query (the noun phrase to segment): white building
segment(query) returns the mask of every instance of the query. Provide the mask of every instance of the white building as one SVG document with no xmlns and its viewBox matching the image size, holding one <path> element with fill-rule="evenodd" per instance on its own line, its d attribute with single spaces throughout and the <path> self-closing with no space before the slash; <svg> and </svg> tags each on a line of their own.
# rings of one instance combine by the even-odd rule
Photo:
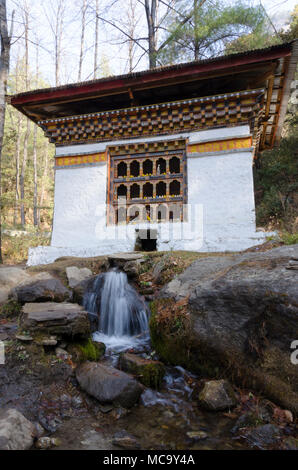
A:
<svg viewBox="0 0 298 470">
<path fill-rule="evenodd" d="M 92 256 L 138 249 L 150 250 L 237 251 L 262 243 L 266 234 L 256 231 L 252 162 L 279 141 L 290 89 L 297 63 L 298 41 L 289 44 L 202 61 L 198 61 L 87 82 L 33 91 L 16 95 L 11 98 L 11 103 L 43 128 L 50 141 L 56 144 L 55 169 L 55 203 L 51 246 L 30 249 L 28 265 L 48 263 L 62 256 Z"/>
</svg>

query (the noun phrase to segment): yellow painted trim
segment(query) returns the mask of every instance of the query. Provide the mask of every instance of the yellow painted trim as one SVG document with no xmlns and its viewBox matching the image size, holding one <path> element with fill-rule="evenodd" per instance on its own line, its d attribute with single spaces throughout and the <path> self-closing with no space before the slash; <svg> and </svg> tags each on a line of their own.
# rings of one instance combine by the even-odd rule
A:
<svg viewBox="0 0 298 470">
<path fill-rule="evenodd" d="M 229 139 L 231 140 L 214 141 L 188 145 L 187 152 L 191 154 L 192 153 L 198 153 L 215 152 L 233 150 L 237 149 L 250 148 L 252 145 L 252 137 L 244 137 L 246 138 Z"/>
</svg>

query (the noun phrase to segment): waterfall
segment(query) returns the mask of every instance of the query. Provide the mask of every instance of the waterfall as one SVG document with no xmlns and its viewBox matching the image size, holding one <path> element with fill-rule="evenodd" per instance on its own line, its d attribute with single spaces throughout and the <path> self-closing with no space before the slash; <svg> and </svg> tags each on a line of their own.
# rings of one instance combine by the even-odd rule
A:
<svg viewBox="0 0 298 470">
<path fill-rule="evenodd" d="M 128 282 L 127 275 L 123 272 L 114 269 L 106 273 L 97 276 L 93 283 L 91 290 L 84 295 L 84 308 L 91 314 L 99 316 L 99 331 L 95 332 L 93 336 L 95 340 L 104 342 L 108 345 L 132 345 L 136 336 L 148 332 L 148 318 L 146 306 L 144 302 L 134 288 Z"/>
</svg>

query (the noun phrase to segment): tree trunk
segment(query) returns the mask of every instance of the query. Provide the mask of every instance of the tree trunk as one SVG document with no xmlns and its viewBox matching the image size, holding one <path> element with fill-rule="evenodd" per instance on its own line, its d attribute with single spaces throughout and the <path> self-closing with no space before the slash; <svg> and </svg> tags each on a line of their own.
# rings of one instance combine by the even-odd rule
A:
<svg viewBox="0 0 298 470">
<path fill-rule="evenodd" d="M 8 34 L 7 21 L 6 4 L 6 0 L 0 0 L 0 32 L 1 40 L 0 75 L 0 263 L 3 264 L 2 251 L 1 226 L 2 218 L 2 154 L 3 144 L 4 130 L 5 118 L 6 104 L 7 82 L 9 70 L 10 54 L 10 38 Z"/>
<path fill-rule="evenodd" d="M 83 0 L 82 6 L 82 10 L 81 29 L 81 42 L 80 53 L 79 62 L 78 79 L 79 83 L 81 81 L 82 71 L 82 67 L 84 52 L 85 29 L 86 17 L 86 0 Z"/>
<path fill-rule="evenodd" d="M 21 131 L 22 117 L 21 113 L 18 113 L 17 122 L 17 136 L 16 145 L 15 166 L 16 175 L 15 180 L 15 197 L 14 218 L 14 226 L 16 226 L 18 222 L 19 202 L 20 194 L 19 189 L 19 185 L 20 171 L 19 173 L 20 165 L 20 158 L 21 136 Z"/>
<path fill-rule="evenodd" d="M 37 227 L 38 225 L 37 203 L 37 126 L 38 125 L 34 124 L 33 141 L 33 157 L 34 177 L 34 187 L 33 208 L 33 214 L 34 226 Z"/>
<path fill-rule="evenodd" d="M 197 60 L 199 59 L 199 46 L 198 27 L 198 19 L 199 11 L 198 0 L 194 0 L 193 8 L 194 28 L 194 59 Z"/>
<path fill-rule="evenodd" d="M 15 196 L 14 217 L 13 222 L 15 227 L 18 223 L 19 199 L 20 198 L 19 189 L 19 181 L 20 157 L 21 135 L 22 115 L 19 111 L 17 114 L 17 120 L 16 131 L 17 135 L 15 153 Z M 20 91 L 19 86 L 19 69 L 20 61 L 18 55 L 16 69 L 15 90 L 17 94 Z"/>
<path fill-rule="evenodd" d="M 149 69 L 156 68 L 157 62 L 156 39 L 156 22 L 157 4 L 157 0 L 151 0 L 151 9 L 149 0 L 145 0 L 145 8 L 146 16 L 148 31 L 149 61 Z"/>
<path fill-rule="evenodd" d="M 94 68 L 93 77 L 95 80 L 97 76 L 98 58 L 98 42 L 99 24 L 99 20 L 98 16 L 99 10 L 99 5 L 98 0 L 96 0 L 95 9 L 96 9 L 95 14 L 96 12 L 95 23 L 95 37 L 94 56 Z"/>
<path fill-rule="evenodd" d="M 25 207 L 24 203 L 25 195 L 25 176 L 27 164 L 28 154 L 28 143 L 30 132 L 30 122 L 28 118 L 27 117 L 27 122 L 25 134 L 24 139 L 23 151 L 23 155 L 22 166 L 20 176 L 20 192 L 21 202 L 20 206 L 21 216 L 21 224 L 23 229 L 25 228 L 26 220 Z"/>
<path fill-rule="evenodd" d="M 28 118 L 27 119 L 26 131 L 24 137 L 23 158 L 21 171 L 20 178 L 20 190 L 21 202 L 20 206 L 21 216 L 21 223 L 23 230 L 25 227 L 26 221 L 24 201 L 25 197 L 25 175 L 27 163 L 28 153 L 28 143 L 30 131 L 30 122 Z M 24 15 L 25 39 L 25 87 L 27 92 L 29 88 L 29 43 L 28 39 L 29 29 L 29 12 L 27 4 L 25 2 Z"/>
</svg>

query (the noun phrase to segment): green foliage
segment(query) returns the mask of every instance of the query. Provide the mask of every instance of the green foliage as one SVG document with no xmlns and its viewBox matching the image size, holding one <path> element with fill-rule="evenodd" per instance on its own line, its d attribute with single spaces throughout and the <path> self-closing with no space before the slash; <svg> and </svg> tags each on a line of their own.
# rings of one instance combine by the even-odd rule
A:
<svg viewBox="0 0 298 470">
<path fill-rule="evenodd" d="M 236 39 L 244 35 L 254 32 L 260 33 L 265 27 L 265 19 L 264 10 L 259 6 L 253 7 L 247 2 L 243 0 L 233 4 L 228 4 L 217 0 L 213 1 L 207 0 L 201 7 L 197 6 L 201 2 L 180 0 L 177 3 L 176 9 L 181 13 L 170 17 L 168 27 L 172 39 L 166 48 L 161 51 L 159 59 L 164 63 L 171 63 L 196 59 L 202 59 L 207 57 L 219 55 L 224 51 L 227 44 Z M 182 25 L 181 18 L 191 14 L 191 20 Z"/>
<path fill-rule="evenodd" d="M 241 52 L 254 49 L 269 47 L 284 42 L 290 42 L 298 37 L 298 6 L 296 6 L 290 18 L 288 29 L 282 29 L 276 33 L 268 22 L 264 22 L 264 27 L 259 27 L 250 33 L 233 40 L 227 46 L 225 51 L 227 54 Z"/>
<path fill-rule="evenodd" d="M 42 234 L 32 232 L 21 236 L 10 236 L 6 234 L 2 234 L 2 246 L 4 262 L 9 264 L 16 263 L 26 262 L 28 255 L 28 250 L 30 247 L 34 247 L 42 245 L 50 245 L 50 238 L 46 237 Z"/>
<path fill-rule="evenodd" d="M 73 360 L 78 363 L 83 362 L 88 360 L 98 362 L 105 352 L 105 347 L 103 343 L 99 343 L 95 342 L 90 338 L 86 339 L 88 340 L 81 341 L 77 343 L 73 343 L 68 346 L 68 350 L 72 356 Z"/>
<path fill-rule="evenodd" d="M 298 38 L 298 4 L 297 4 L 292 12 L 289 24 L 289 28 L 287 30 L 283 30 L 280 32 L 282 39 L 286 42 L 288 42 Z"/>
<path fill-rule="evenodd" d="M 20 204 L 24 203 L 26 219 L 25 224 L 26 231 L 33 223 L 34 170 L 33 165 L 33 123 L 30 121 L 28 144 L 28 155 L 24 181 L 25 195 L 23 200 L 20 199 L 20 187 L 17 192 L 17 166 L 20 176 L 24 153 L 24 144 L 27 127 L 27 119 L 21 113 L 11 106 L 7 106 L 6 111 L 4 139 L 2 153 L 2 196 L 1 200 L 2 208 L 2 222 L 5 228 L 16 228 L 20 223 Z M 40 213 L 40 226 L 41 230 L 50 231 L 51 228 L 53 208 L 54 180 L 53 164 L 51 159 L 54 154 L 54 146 L 49 145 L 40 128 L 37 128 L 37 175 L 38 197 L 38 209 Z M 12 94 L 24 91 L 24 79 L 25 73 L 24 60 L 21 59 L 17 61 L 16 66 L 11 72 L 8 83 L 8 93 Z M 29 70 L 29 79 L 31 88 L 41 88 L 47 85 L 41 78 L 38 78 Z M 19 162 L 17 162 L 18 149 L 19 147 Z M 48 155 L 47 164 L 46 163 L 46 155 Z"/>
<path fill-rule="evenodd" d="M 15 317 L 19 315 L 21 311 L 21 305 L 17 302 L 13 300 L 9 300 L 8 302 L 0 306 L 0 319 L 4 318 L 6 319 Z"/>
<path fill-rule="evenodd" d="M 297 136 L 290 136 L 287 138 L 282 139 L 280 146 L 272 150 L 264 152 L 260 160 L 260 167 L 255 170 L 255 183 L 256 193 L 261 195 L 256 207 L 257 224 L 266 224 L 270 221 L 278 221 L 283 220 L 284 228 L 290 228 L 297 215 L 297 202 L 296 195 L 298 188 L 298 140 Z"/>
<path fill-rule="evenodd" d="M 286 245 L 298 244 L 298 233 L 290 233 L 285 231 L 281 233 L 281 239 L 284 243 Z"/>
</svg>

